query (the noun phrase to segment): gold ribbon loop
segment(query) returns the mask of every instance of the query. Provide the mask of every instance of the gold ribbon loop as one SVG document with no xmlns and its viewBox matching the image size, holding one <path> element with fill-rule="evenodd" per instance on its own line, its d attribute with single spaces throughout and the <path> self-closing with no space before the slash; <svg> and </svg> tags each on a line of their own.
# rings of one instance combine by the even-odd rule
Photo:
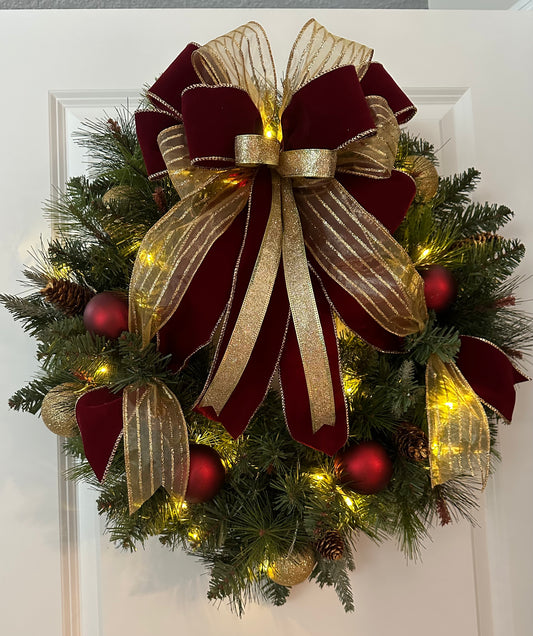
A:
<svg viewBox="0 0 533 636">
<path fill-rule="evenodd" d="M 189 448 L 186 422 L 178 400 L 165 384 L 159 380 L 141 387 L 130 385 L 124 390 L 123 399 L 124 443 L 129 506 L 130 514 L 134 512 L 161 486 L 165 488 L 169 494 L 179 499 L 184 497 L 188 481 L 189 471 Z"/>
<path fill-rule="evenodd" d="M 280 144 L 278 140 L 274 138 L 261 135 L 251 134 L 237 135 L 235 141 L 235 159 L 236 165 L 246 167 L 258 166 L 263 164 L 271 166 L 278 166 L 280 150 Z"/>
<path fill-rule="evenodd" d="M 338 150 L 337 171 L 378 179 L 389 178 L 394 167 L 400 134 L 400 129 L 396 119 L 386 100 L 382 96 L 366 96 L 366 101 L 372 115 L 376 128 L 376 135 L 357 140 Z"/>
<path fill-rule="evenodd" d="M 280 177 L 272 171 L 272 196 L 270 213 L 265 232 L 246 294 L 230 339 L 218 368 L 200 402 L 201 406 L 212 406 L 218 416 L 237 385 L 245 369 L 259 335 L 262 324 L 267 311 L 276 278 L 281 257 L 282 226 L 281 211 Z"/>
<path fill-rule="evenodd" d="M 289 179 L 282 179 L 281 189 L 283 222 L 284 228 L 282 249 L 285 278 L 290 307 L 304 369 L 311 412 L 312 428 L 315 434 L 323 425 L 335 425 L 335 408 L 333 386 L 325 342 L 311 282 L 300 218 L 293 194 L 292 185 Z"/>
<path fill-rule="evenodd" d="M 368 212 L 334 179 L 304 182 L 294 185 L 294 192 L 306 238 L 306 245 L 323 269 L 357 301 L 383 327 L 392 333 L 402 336 L 422 330 L 427 317 L 423 282 L 408 255 L 378 220 Z"/>
<path fill-rule="evenodd" d="M 207 170 L 194 166 L 191 162 L 183 124 L 179 124 L 168 128 L 160 132 L 157 139 L 159 148 L 166 165 L 168 174 L 174 187 L 182 200 L 194 194 L 201 194 L 202 190 L 211 184 L 224 174 L 225 170 Z"/>
<path fill-rule="evenodd" d="M 190 283 L 212 245 L 228 228 L 247 203 L 251 184 L 227 178 L 213 184 L 213 195 L 205 202 L 192 195 L 177 204 L 146 233 L 138 252 L 130 282 L 129 311 L 130 331 L 141 334 L 144 347 L 171 317 L 181 301 Z"/>
<path fill-rule="evenodd" d="M 429 359 L 426 370 L 426 401 L 430 450 L 430 475 L 433 486 L 464 475 L 479 476 L 484 489 L 489 473 L 490 443 L 490 435 L 487 417 L 483 406 L 475 393 L 454 363 L 445 363 L 434 353 Z"/>
<path fill-rule="evenodd" d="M 283 99 L 280 111 L 283 111 L 298 90 L 315 78 L 341 66 L 354 65 L 359 79 L 363 77 L 369 67 L 373 54 L 373 50 L 361 44 L 334 35 L 312 18 L 304 25 L 295 41 L 288 61 L 287 68 L 283 82 Z"/>
<path fill-rule="evenodd" d="M 282 177 L 293 178 L 303 177 L 324 178 L 333 177 L 335 173 L 337 160 L 337 151 L 326 149 L 299 149 L 297 150 L 285 151 L 280 153 L 278 171 Z"/>
</svg>

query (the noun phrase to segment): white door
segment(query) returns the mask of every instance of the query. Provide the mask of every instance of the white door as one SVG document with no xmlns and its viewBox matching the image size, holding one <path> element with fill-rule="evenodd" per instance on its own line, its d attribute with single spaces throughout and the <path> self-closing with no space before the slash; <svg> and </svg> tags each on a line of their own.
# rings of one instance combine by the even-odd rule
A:
<svg viewBox="0 0 533 636">
<path fill-rule="evenodd" d="M 357 554 L 357 569 L 352 578 L 357 613 L 345 616 L 333 592 L 306 583 L 294 589 L 286 607 L 251 606 L 240 622 L 224 605 L 217 609 L 206 601 L 207 578 L 197 562 L 153 544 L 133 555 L 118 552 L 103 537 L 91 495 L 63 482 L 55 437 L 35 418 L 2 410 L 0 481 L 2 576 L 0 586 L 0 633 L 25 636 L 158 636 L 166 633 L 303 636 L 346 631 L 363 636 L 397 635 L 524 636 L 533 629 L 532 591 L 533 554 L 531 548 L 533 465 L 532 388 L 521 386 L 514 423 L 499 435 L 503 460 L 483 497 L 478 530 L 464 523 L 435 530 L 421 564 L 406 564 L 394 544 L 378 547 L 362 537 Z M 82 166 L 68 135 L 82 119 L 134 98 L 143 85 L 152 81 L 189 41 L 206 41 L 252 19 L 261 22 L 268 32 L 279 71 L 283 70 L 294 36 L 311 14 L 305 10 L 244 10 L 0 11 L 0 61 L 4 88 L 1 102 L 0 212 L 2 216 L 0 288 L 15 293 L 22 264 L 28 261 L 27 250 L 49 232 L 40 215 L 41 204 L 50 194 L 50 183 L 60 185 L 67 175 L 79 173 Z M 533 164 L 533 13 L 316 10 L 311 13 L 332 32 L 367 44 L 420 108 L 412 127 L 441 147 L 441 171 L 448 173 L 475 165 L 484 177 L 475 197 L 508 204 L 517 214 L 506 232 L 533 246 L 531 171 Z M 2 402 L 36 371 L 33 345 L 2 311 L 1 372 Z M 521 291 L 524 298 L 533 297 L 532 280 Z M 531 273 L 532 258 L 528 256 L 521 273 Z"/>
</svg>

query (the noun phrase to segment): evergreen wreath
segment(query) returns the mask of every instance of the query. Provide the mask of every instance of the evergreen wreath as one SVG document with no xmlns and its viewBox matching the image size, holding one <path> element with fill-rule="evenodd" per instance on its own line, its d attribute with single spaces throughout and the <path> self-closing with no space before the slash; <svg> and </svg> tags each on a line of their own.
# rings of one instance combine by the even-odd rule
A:
<svg viewBox="0 0 533 636">
<path fill-rule="evenodd" d="M 530 318 L 514 300 L 521 279 L 513 274 L 524 255 L 524 245 L 497 233 L 513 216 L 507 206 L 472 202 L 470 196 L 481 175 L 473 168 L 452 177 L 437 178 L 435 149 L 426 141 L 401 133 L 393 167 L 415 179 L 417 192 L 394 236 L 425 281 L 425 299 L 430 312 L 424 328 L 401 339 L 401 350 L 388 353 L 373 346 L 337 320 L 337 337 L 349 425 L 348 442 L 339 452 L 327 454 L 294 440 L 287 427 L 279 390 L 271 388 L 243 434 L 234 439 L 221 424 L 194 408 L 210 375 L 215 351 L 210 345 L 199 348 L 180 371 L 160 338 L 144 342 L 141 333 L 128 330 L 128 297 L 132 273 L 145 234 L 181 200 L 167 174 L 150 180 L 132 118 L 120 110 L 114 118 L 87 123 L 76 138 L 91 156 L 90 176 L 69 179 L 65 191 L 46 207 L 54 230 L 54 237 L 34 254 L 34 263 L 22 272 L 32 291 L 22 296 L 1 295 L 2 303 L 37 342 L 40 375 L 11 396 L 10 407 L 41 415 L 49 428 L 65 438 L 64 451 L 78 460 L 68 477 L 85 482 L 99 491 L 98 508 L 112 542 L 131 551 L 154 535 L 171 550 L 179 548 L 203 561 L 210 573 L 209 599 L 226 600 L 240 616 L 249 599 L 265 599 L 277 606 L 286 602 L 292 586 L 310 577 L 320 586 L 333 586 L 346 612 L 354 609 L 348 571 L 353 570 L 355 542 L 360 531 L 379 542 L 392 537 L 409 558 L 417 557 L 432 525 L 472 517 L 479 487 L 469 470 L 438 481 L 431 469 L 432 456 L 440 453 L 438 433 L 430 425 L 431 398 L 430 364 L 455 370 L 455 360 L 469 380 L 488 419 L 490 452 L 494 458 L 498 423 L 511 418 L 515 383 L 527 379 L 509 360 L 520 360 L 531 344 Z M 122 430 L 122 393 L 130 386 L 145 386 L 166 387 L 185 413 L 190 467 L 186 494 L 179 498 L 162 486 L 132 510 Z M 500 384 L 494 397 L 476 369 L 481 354 Z M 109 451 L 106 462 L 93 453 L 104 437 Z M 115 417 L 100 415 L 102 390 Z M 82 399 L 89 409 L 80 414 Z"/>
</svg>

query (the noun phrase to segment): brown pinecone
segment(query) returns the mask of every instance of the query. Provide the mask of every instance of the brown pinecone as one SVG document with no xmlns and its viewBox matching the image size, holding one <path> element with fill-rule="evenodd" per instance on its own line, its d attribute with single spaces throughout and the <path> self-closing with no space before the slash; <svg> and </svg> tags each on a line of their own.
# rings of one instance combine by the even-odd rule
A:
<svg viewBox="0 0 533 636">
<path fill-rule="evenodd" d="M 117 137 L 121 135 L 122 131 L 121 127 L 117 121 L 111 118 L 109 118 L 107 122 L 109 128 L 113 135 L 113 136 Z"/>
<path fill-rule="evenodd" d="M 90 299 L 94 296 L 94 293 L 89 289 L 71 281 L 52 278 L 41 292 L 47 301 L 55 306 L 67 316 L 74 316 L 82 313 Z"/>
<path fill-rule="evenodd" d="M 416 461 L 422 461 L 427 459 L 429 455 L 429 445 L 427 436 L 423 430 L 418 427 L 408 423 L 401 425 L 396 434 L 396 442 L 399 453 L 409 459 Z"/>
<path fill-rule="evenodd" d="M 446 503 L 445 498 L 439 497 L 436 503 L 437 511 L 440 521 L 441 526 L 448 525 L 452 520 L 451 516 Z"/>
<path fill-rule="evenodd" d="M 157 186 L 152 194 L 152 196 L 157 206 L 160 213 L 163 214 L 168 211 L 167 203 L 165 193 L 162 187 Z"/>
<path fill-rule="evenodd" d="M 330 560 L 337 560 L 341 558 L 344 552 L 344 541 L 340 533 L 335 530 L 328 530 L 316 544 L 316 551 L 324 558 Z"/>
</svg>

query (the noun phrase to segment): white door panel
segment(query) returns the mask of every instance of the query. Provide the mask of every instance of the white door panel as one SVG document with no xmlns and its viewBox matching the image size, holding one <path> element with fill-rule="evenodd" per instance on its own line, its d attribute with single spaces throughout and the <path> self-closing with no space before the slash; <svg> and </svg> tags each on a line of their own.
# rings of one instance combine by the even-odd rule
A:
<svg viewBox="0 0 533 636">
<path fill-rule="evenodd" d="M 502 462 L 489 485 L 477 531 L 464 524 L 435 530 L 422 564 L 406 564 L 392 543 L 378 548 L 363 537 L 356 556 L 358 567 L 352 578 L 357 613 L 345 616 L 332 590 L 320 590 L 312 584 L 295 588 L 286 607 L 251 606 L 240 622 L 223 606 L 218 609 L 206 601 L 207 578 L 193 558 L 171 553 L 154 541 L 144 550 L 131 555 L 115 550 L 102 535 L 92 493 L 59 480 L 54 437 L 35 419 L 3 410 L 1 421 L 3 446 L 0 482 L 4 515 L 0 532 L 4 570 L 0 619 L 3 634 L 55 636 L 62 632 L 66 636 L 155 636 L 171 630 L 191 634 L 307 636 L 344 629 L 362 636 L 444 634 L 495 636 L 523 636 L 533 626 L 530 533 L 533 522 L 531 506 L 533 431 L 527 417 L 533 406 L 532 388 L 521 386 L 513 427 L 501 431 Z M 270 37 L 279 72 L 283 72 L 291 43 L 310 13 L 303 10 L 108 10 L 84 11 L 0 12 L 0 46 L 5 94 L 2 103 L 2 152 L 1 163 L 3 232 L 0 275 L 2 290 L 14 291 L 27 248 L 47 232 L 40 215 L 41 202 L 49 196 L 50 186 L 83 169 L 80 153 L 70 140 L 70 132 L 83 118 L 136 99 L 137 91 L 161 72 L 189 40 L 206 41 L 252 18 L 262 23 Z M 442 174 L 475 165 L 484 173 L 477 197 L 507 204 L 518 214 L 507 232 L 533 245 L 533 197 L 529 183 L 533 158 L 532 15 L 523 13 L 314 10 L 313 15 L 331 31 L 374 47 L 377 57 L 417 103 L 420 112 L 410 126 L 438 147 Z M 33 345 L 2 311 L 2 396 L 4 400 L 34 373 Z M 530 281 L 521 295 L 532 298 L 533 286 Z M 532 271 L 530 257 L 522 272 Z"/>
</svg>

